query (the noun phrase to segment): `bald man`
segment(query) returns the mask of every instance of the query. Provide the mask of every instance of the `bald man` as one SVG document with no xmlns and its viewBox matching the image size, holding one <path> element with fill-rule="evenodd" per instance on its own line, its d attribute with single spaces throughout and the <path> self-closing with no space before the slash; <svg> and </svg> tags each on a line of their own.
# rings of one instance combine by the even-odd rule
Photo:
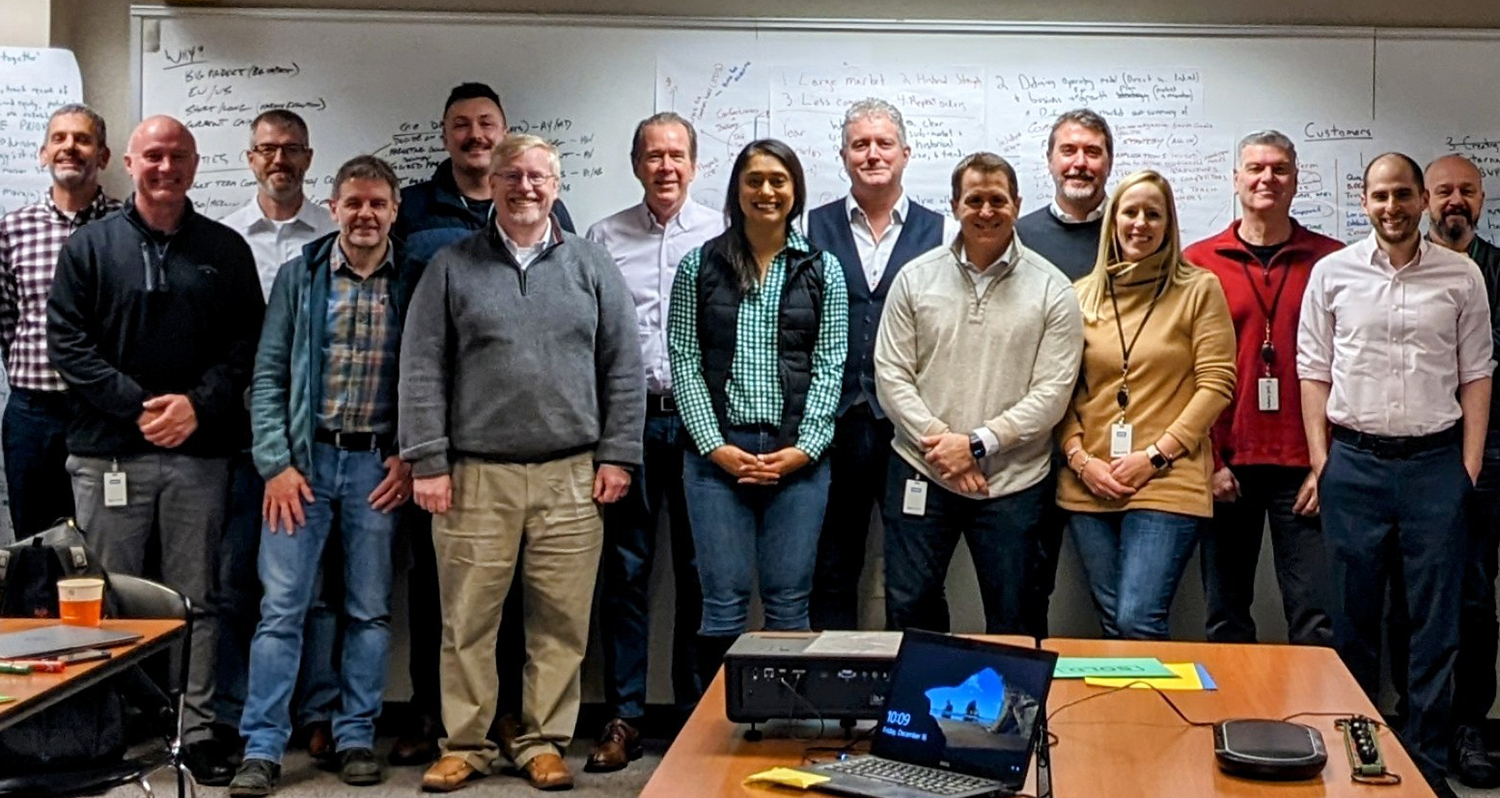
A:
<svg viewBox="0 0 1500 798">
<path fill-rule="evenodd" d="M 1468 533 L 1459 624 L 1459 650 L 1455 670 L 1453 723 L 1455 727 L 1449 753 L 1451 771 L 1464 785 L 1483 790 L 1500 786 L 1500 770 L 1489 759 L 1480 730 L 1496 697 L 1497 622 L 1495 585 L 1500 524 L 1500 431 L 1496 430 L 1498 392 L 1491 391 L 1490 421 L 1479 478 L 1467 501 Z M 1476 229 L 1484 211 L 1485 194 L 1480 170 L 1466 158 L 1457 154 L 1441 157 L 1427 166 L 1424 174 L 1428 190 L 1429 239 L 1433 243 L 1466 255 L 1479 266 L 1491 306 L 1492 325 L 1500 316 L 1494 311 L 1500 300 L 1500 248 L 1478 236 Z M 1500 340 L 1500 328 L 1491 328 L 1495 340 Z"/>
<path fill-rule="evenodd" d="M 174 118 L 161 116 L 145 119 L 130 137 L 124 163 L 135 189 L 124 210 L 87 226 L 71 237 L 61 253 L 47 309 L 49 358 L 68 386 L 73 419 L 66 440 L 78 521 L 107 571 L 142 576 L 147 559 L 160 559 L 160 579 L 190 598 L 196 610 L 185 718 L 186 761 L 201 784 L 225 784 L 232 775 L 227 749 L 213 741 L 209 726 L 217 631 L 211 586 L 224 511 L 229 457 L 249 443 L 249 429 L 244 400 L 265 308 L 252 252 L 237 232 L 196 212 L 187 197 L 200 161 L 192 133 Z M 157 558 L 147 557 L 153 529 L 159 538 Z"/>
</svg>

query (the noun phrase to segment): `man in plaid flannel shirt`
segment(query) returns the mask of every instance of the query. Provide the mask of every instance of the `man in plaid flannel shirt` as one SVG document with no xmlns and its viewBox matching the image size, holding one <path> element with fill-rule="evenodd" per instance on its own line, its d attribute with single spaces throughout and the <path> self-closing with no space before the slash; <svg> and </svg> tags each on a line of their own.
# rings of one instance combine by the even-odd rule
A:
<svg viewBox="0 0 1500 798">
<path fill-rule="evenodd" d="M 59 254 L 69 237 L 84 225 L 119 208 L 121 202 L 104 194 L 98 178 L 110 159 L 104 118 L 83 104 L 67 104 L 53 111 L 40 150 L 40 163 L 50 171 L 53 185 L 43 197 L 0 218 L 0 340 L 11 391 L 0 426 L 13 532 L 20 539 L 74 514 L 73 490 L 64 464 L 67 454 L 65 437 L 69 416 L 64 383 L 47 359 L 46 304 Z"/>
</svg>

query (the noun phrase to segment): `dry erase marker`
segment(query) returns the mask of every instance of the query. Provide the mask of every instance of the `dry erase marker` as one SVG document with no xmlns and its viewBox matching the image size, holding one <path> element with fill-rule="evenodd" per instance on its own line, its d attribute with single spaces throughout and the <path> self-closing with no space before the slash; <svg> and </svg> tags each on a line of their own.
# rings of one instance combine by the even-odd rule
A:
<svg viewBox="0 0 1500 798">
<path fill-rule="evenodd" d="M 29 674 L 33 671 L 30 665 L 5 662 L 0 662 L 0 674 Z"/>
<path fill-rule="evenodd" d="M 30 668 L 31 672 L 38 673 L 62 673 L 65 669 L 65 663 L 59 660 L 14 660 L 7 663 L 18 666 L 26 666 Z"/>
</svg>

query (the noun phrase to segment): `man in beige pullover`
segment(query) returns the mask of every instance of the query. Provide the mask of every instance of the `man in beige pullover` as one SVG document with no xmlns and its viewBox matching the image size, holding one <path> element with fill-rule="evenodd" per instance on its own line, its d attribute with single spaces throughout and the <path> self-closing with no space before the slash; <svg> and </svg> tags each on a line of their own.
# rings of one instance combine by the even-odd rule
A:
<svg viewBox="0 0 1500 798">
<path fill-rule="evenodd" d="M 962 535 L 977 566 L 988 634 L 1023 632 L 1021 605 L 1025 544 L 1051 498 L 1044 483 L 1050 464 L 1050 434 L 1067 407 L 1079 368 L 1083 342 L 1081 317 L 1072 285 L 1055 266 L 1023 245 L 1013 232 L 1020 202 L 1014 169 L 998 155 L 979 153 L 964 158 L 954 171 L 952 209 L 962 228 L 953 246 L 934 249 L 910 262 L 897 277 L 886 303 L 875 347 L 876 391 L 896 430 L 884 504 L 887 627 L 949 630 L 943 587 L 948 565 Z"/>
</svg>

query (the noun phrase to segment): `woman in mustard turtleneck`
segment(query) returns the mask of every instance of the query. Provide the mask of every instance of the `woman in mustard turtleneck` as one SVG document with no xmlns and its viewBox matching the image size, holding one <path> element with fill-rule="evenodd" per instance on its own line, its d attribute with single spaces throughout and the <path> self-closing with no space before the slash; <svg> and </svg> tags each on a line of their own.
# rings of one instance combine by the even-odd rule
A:
<svg viewBox="0 0 1500 798">
<path fill-rule="evenodd" d="M 1150 170 L 1129 175 L 1118 187 L 1108 203 L 1095 269 L 1075 284 L 1084 318 L 1084 358 L 1071 407 L 1057 431 L 1070 472 L 1059 475 L 1058 504 L 1072 514 L 1070 525 L 1107 638 L 1167 638 L 1168 614 L 1178 582 L 1197 540 L 1200 520 L 1212 516 L 1208 429 L 1231 400 L 1235 378 L 1235 334 L 1218 279 L 1182 259 L 1176 208 L 1168 181 Z"/>
</svg>

